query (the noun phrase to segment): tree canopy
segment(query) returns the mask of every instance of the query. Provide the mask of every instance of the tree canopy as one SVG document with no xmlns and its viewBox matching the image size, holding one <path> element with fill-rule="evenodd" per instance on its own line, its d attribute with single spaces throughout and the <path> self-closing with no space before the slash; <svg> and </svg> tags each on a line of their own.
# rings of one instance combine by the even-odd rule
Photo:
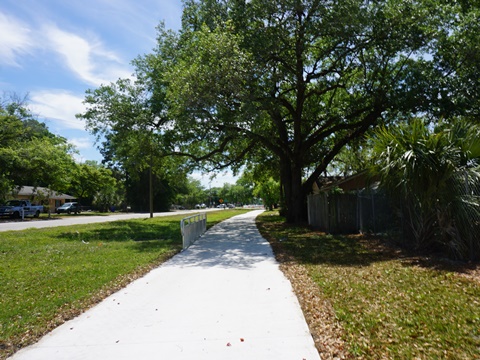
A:
<svg viewBox="0 0 480 360">
<path fill-rule="evenodd" d="M 478 10 L 478 3 L 442 1 L 350 0 L 337 2 L 320 0 L 185 0 L 180 32 L 166 31 L 161 24 L 158 29 L 157 46 L 152 53 L 137 58 L 134 62 L 137 70 L 134 83 L 124 80 L 88 93 L 86 100 L 89 109 L 83 116 L 93 133 L 106 132 L 105 150 L 113 150 L 118 154 L 122 148 L 133 143 L 140 144 L 133 134 L 143 136 L 150 131 L 163 155 L 184 155 L 186 164 L 212 170 L 230 167 L 237 170 L 246 163 L 278 166 L 288 222 L 302 221 L 305 216 L 305 200 L 313 184 L 345 146 L 359 139 L 379 125 L 401 121 L 423 113 L 434 118 L 456 116 L 478 116 Z M 460 43 L 465 52 L 456 52 Z"/>
<path fill-rule="evenodd" d="M 75 149 L 66 139 L 50 132 L 45 124 L 38 121 L 28 108 L 26 100 L 13 95 L 2 99 L 0 106 L 0 200 L 3 201 L 13 193 L 15 189 L 23 186 L 46 187 L 59 192 L 64 192 L 74 196 L 84 205 L 96 202 L 96 205 L 105 208 L 109 205 L 121 203 L 118 194 L 119 185 L 111 170 L 93 161 L 88 161 L 82 164 L 77 164 L 74 159 Z"/>
<path fill-rule="evenodd" d="M 103 162 L 109 167 L 123 173 L 124 177 L 127 201 L 137 211 L 147 211 L 149 207 L 149 192 L 150 172 L 152 172 L 154 206 L 155 210 L 167 210 L 176 193 L 182 186 L 186 179 L 187 170 L 180 158 L 170 157 L 165 157 L 163 127 L 168 124 L 164 108 L 165 104 L 161 97 L 158 83 L 152 84 L 142 74 L 142 65 L 138 65 L 137 80 L 120 79 L 115 83 L 101 86 L 97 89 L 87 91 L 85 102 L 88 107 L 86 113 L 77 115 L 86 121 L 86 125 L 101 143 L 99 148 L 104 158 Z M 152 85 L 157 90 L 150 89 Z"/>
<path fill-rule="evenodd" d="M 24 100 L 14 98 L 4 98 L 0 106 L 0 198 L 4 199 L 12 190 L 15 186 L 21 186 L 25 185 L 50 187 L 58 191 L 64 191 L 67 187 L 71 172 L 75 165 L 72 155 L 74 150 L 72 146 L 68 144 L 65 138 L 52 134 L 44 124 L 37 121 L 25 105 Z"/>
</svg>

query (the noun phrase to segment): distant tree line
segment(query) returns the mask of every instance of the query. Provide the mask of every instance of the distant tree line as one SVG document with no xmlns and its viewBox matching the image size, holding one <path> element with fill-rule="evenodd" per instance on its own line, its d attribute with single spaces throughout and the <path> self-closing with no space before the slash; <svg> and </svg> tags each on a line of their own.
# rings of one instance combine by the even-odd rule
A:
<svg viewBox="0 0 480 360">
<path fill-rule="evenodd" d="M 64 138 L 50 132 L 45 124 L 37 120 L 35 116 L 28 108 L 27 98 L 5 94 L 0 103 L 0 203 L 12 197 L 22 186 L 45 187 L 54 191 L 75 196 L 81 205 L 103 211 L 108 211 L 113 207 L 118 210 L 127 210 L 147 212 L 149 208 L 149 166 L 141 167 L 118 167 L 109 155 L 105 154 L 104 165 L 90 160 L 80 163 L 75 161 L 76 149 Z M 213 205 L 218 205 L 221 198 L 238 205 L 253 202 L 251 184 L 245 183 L 244 186 L 227 184 L 220 188 L 205 189 L 200 182 L 189 177 L 181 166 L 167 159 L 162 162 L 153 162 L 152 166 L 169 166 L 169 170 L 156 168 L 153 170 L 154 211 L 168 211 L 171 204 L 181 204 L 189 208 L 194 208 L 196 204 L 209 202 Z M 127 152 L 124 159 L 135 164 L 135 155 L 130 158 Z M 43 201 L 41 198 L 33 200 Z M 141 154 L 136 155 L 141 159 Z"/>
</svg>

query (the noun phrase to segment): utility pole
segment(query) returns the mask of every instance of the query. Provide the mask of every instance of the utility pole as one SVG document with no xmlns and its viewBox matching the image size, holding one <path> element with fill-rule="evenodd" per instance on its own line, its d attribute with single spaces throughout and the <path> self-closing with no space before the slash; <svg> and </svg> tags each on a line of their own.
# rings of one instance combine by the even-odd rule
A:
<svg viewBox="0 0 480 360">
<path fill-rule="evenodd" d="M 153 218 L 153 176 L 152 172 L 153 164 L 153 159 L 152 140 L 152 136 L 150 136 L 150 155 L 149 174 L 149 202 L 150 214 L 150 218 Z M 150 135 L 152 135 L 152 132 L 150 132 Z"/>
</svg>

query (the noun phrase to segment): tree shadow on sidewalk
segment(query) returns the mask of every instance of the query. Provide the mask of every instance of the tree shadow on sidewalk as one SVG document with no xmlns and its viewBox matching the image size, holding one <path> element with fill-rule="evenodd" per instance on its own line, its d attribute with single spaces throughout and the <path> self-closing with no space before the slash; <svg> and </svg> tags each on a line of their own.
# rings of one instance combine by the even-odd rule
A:
<svg viewBox="0 0 480 360">
<path fill-rule="evenodd" d="M 213 227 L 199 239 L 189 248 L 169 261 L 169 265 L 187 267 L 222 268 L 249 269 L 264 261 L 274 261 L 273 253 L 268 241 L 262 238 L 255 225 L 251 220 L 236 220 L 221 223 Z"/>
</svg>

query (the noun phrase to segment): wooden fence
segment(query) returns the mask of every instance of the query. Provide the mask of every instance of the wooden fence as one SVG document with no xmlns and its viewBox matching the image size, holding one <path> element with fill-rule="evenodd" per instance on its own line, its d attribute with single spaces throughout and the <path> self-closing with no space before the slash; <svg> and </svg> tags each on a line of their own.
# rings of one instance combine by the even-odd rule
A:
<svg viewBox="0 0 480 360">
<path fill-rule="evenodd" d="M 360 192 L 357 194 L 333 194 L 323 193 L 310 195 L 308 198 L 308 212 L 309 224 L 316 229 L 330 233 L 348 233 L 371 232 L 376 233 L 384 231 L 392 224 L 393 214 L 387 199 L 384 195 L 376 193 L 364 193 Z"/>
</svg>

